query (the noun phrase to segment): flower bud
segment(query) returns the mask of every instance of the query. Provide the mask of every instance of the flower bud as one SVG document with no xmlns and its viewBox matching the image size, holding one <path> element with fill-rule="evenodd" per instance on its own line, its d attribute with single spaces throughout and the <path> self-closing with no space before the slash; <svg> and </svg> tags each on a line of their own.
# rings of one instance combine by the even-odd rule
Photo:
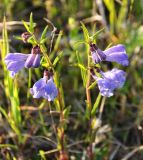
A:
<svg viewBox="0 0 143 160">
<path fill-rule="evenodd" d="M 33 47 L 31 51 L 31 54 L 40 54 L 41 52 L 40 47 L 37 45 Z"/>
<path fill-rule="evenodd" d="M 44 77 L 46 77 L 48 79 L 53 76 L 53 71 L 52 70 L 48 71 L 50 70 L 45 70 L 43 76 Z"/>
<path fill-rule="evenodd" d="M 91 55 L 94 62 L 96 64 L 100 63 L 100 62 L 105 60 L 106 59 L 106 55 L 103 53 L 104 52 L 100 50 L 95 44 L 91 43 L 90 46 Z"/>
<path fill-rule="evenodd" d="M 40 48 L 39 46 L 34 46 L 31 51 L 31 53 L 27 59 L 25 63 L 25 67 L 28 68 L 35 67 L 33 68 L 38 68 L 40 65 L 40 51 L 41 53 Z"/>
<path fill-rule="evenodd" d="M 21 36 L 24 43 L 27 43 L 29 37 L 31 37 L 31 34 L 27 32 L 24 32 L 24 34 L 23 32 Z"/>
</svg>

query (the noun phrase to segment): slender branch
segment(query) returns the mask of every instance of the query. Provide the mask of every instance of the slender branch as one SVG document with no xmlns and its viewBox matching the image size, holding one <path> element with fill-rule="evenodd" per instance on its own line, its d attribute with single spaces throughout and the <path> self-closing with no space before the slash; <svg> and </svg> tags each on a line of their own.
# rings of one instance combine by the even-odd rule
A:
<svg viewBox="0 0 143 160">
<path fill-rule="evenodd" d="M 45 18 L 44 19 L 45 21 L 52 26 L 53 29 L 51 33 L 51 39 L 50 50 L 50 54 L 52 49 L 52 48 L 55 35 L 55 33 L 57 30 L 57 29 L 54 25 L 49 19 Z"/>
<path fill-rule="evenodd" d="M 91 109 L 91 98 L 89 86 L 90 86 L 91 79 L 91 75 L 89 70 L 88 69 L 87 77 L 86 90 L 87 103 L 88 105 L 90 111 Z M 90 51 L 88 54 L 88 66 L 86 67 L 90 68 Z"/>
<path fill-rule="evenodd" d="M 135 153 L 141 150 L 143 150 L 143 145 L 140 146 L 136 148 L 130 152 L 125 156 L 120 160 L 127 160 L 132 157 Z"/>
<path fill-rule="evenodd" d="M 93 156 L 92 145 L 92 123 L 91 125 L 92 121 L 91 112 L 92 108 L 91 97 L 90 89 L 89 88 L 91 81 L 91 77 L 90 70 L 88 70 L 87 76 L 86 91 L 87 105 L 88 108 L 90 113 L 89 122 L 89 145 L 87 149 L 87 153 L 90 160 L 93 160 Z M 90 51 L 86 51 L 88 52 L 88 66 L 86 67 L 90 68 Z"/>
<path fill-rule="evenodd" d="M 89 108 L 90 111 L 91 109 L 91 96 L 89 87 L 90 85 L 91 78 L 90 71 L 88 71 L 87 81 L 86 86 L 86 94 L 87 100 L 87 104 Z"/>
<path fill-rule="evenodd" d="M 51 106 L 50 102 L 48 102 L 49 110 L 50 108 L 50 113 L 52 124 L 52 125 L 54 132 L 56 139 L 57 137 L 56 135 L 57 131 L 55 125 L 54 119 L 52 114 L 51 111 Z"/>
<path fill-rule="evenodd" d="M 99 117 L 100 121 L 102 118 L 102 114 L 104 109 L 104 105 L 106 100 L 106 97 L 103 97 L 102 100 L 101 105 L 99 111 Z"/>
</svg>

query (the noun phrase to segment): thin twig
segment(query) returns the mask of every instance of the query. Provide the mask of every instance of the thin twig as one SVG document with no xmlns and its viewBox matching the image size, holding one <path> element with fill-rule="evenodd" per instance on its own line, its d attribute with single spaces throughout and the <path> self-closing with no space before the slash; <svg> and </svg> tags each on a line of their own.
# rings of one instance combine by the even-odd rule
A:
<svg viewBox="0 0 143 160">
<path fill-rule="evenodd" d="M 143 150 L 143 145 L 142 145 L 138 147 L 133 150 L 123 157 L 121 160 L 127 160 L 132 157 L 135 153 L 141 150 Z"/>
<path fill-rule="evenodd" d="M 85 143 L 85 140 L 80 140 L 82 141 L 78 141 L 74 143 L 67 145 L 67 148 L 69 148 L 76 145 L 83 143 Z"/>
<path fill-rule="evenodd" d="M 10 22 L 5 22 L 7 27 L 7 29 L 13 29 L 13 27 L 18 26 L 23 26 L 23 22 L 19 21 L 8 21 Z M 4 24 L 2 23 L 0 23 L 0 30 L 2 30 L 4 26 Z M 29 25 L 31 23 L 27 22 L 25 23 Z M 36 23 L 33 24 L 36 25 Z"/>
<path fill-rule="evenodd" d="M 51 106 L 50 102 L 48 102 L 49 110 L 50 108 L 50 113 L 52 124 L 53 129 L 56 139 L 57 137 L 57 133 L 54 120 L 53 115 L 51 113 Z"/>
<path fill-rule="evenodd" d="M 119 150 L 121 146 L 119 145 L 121 144 L 118 144 L 114 151 L 112 153 L 109 158 L 109 160 L 113 160 L 115 156 Z"/>
<path fill-rule="evenodd" d="M 53 140 L 47 137 L 44 137 L 44 136 L 31 136 L 31 135 L 29 135 L 30 138 L 35 139 L 37 140 L 38 139 L 39 140 L 41 138 L 41 139 L 44 139 L 44 142 L 46 142 L 46 141 L 51 142 L 51 146 L 55 147 L 55 146 L 57 146 L 56 142 L 53 141 Z M 45 140 L 47 140 L 45 141 Z M 48 143 L 49 144 L 49 143 Z"/>
<path fill-rule="evenodd" d="M 52 49 L 53 44 L 54 36 L 55 38 L 55 33 L 57 30 L 57 29 L 54 25 L 49 19 L 45 18 L 44 19 L 45 21 L 52 26 L 53 29 L 51 33 L 51 38 L 50 51 L 49 50 L 50 54 Z"/>
<path fill-rule="evenodd" d="M 104 105 L 105 103 L 106 97 L 103 97 L 102 100 L 101 105 L 99 111 L 99 117 L 100 121 L 102 118 L 102 114 L 104 109 Z"/>
</svg>

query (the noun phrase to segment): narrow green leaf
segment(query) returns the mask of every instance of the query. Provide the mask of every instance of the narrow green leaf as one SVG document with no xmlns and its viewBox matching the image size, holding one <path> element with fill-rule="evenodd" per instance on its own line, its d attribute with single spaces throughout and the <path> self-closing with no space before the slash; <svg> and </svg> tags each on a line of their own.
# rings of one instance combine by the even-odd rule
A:
<svg viewBox="0 0 143 160">
<path fill-rule="evenodd" d="M 44 39 L 40 40 L 40 44 L 44 44 L 48 39 L 48 37 L 47 37 Z"/>
<path fill-rule="evenodd" d="M 36 39 L 32 36 L 28 38 L 27 42 L 33 44 L 31 45 L 36 45 L 38 43 L 34 40 Z"/>
<path fill-rule="evenodd" d="M 96 40 L 96 38 L 101 32 L 105 30 L 105 28 L 103 28 L 101 29 L 94 34 L 94 35 L 90 37 L 91 39 Z"/>
<path fill-rule="evenodd" d="M 84 23 L 81 22 L 82 27 L 81 25 L 81 27 L 83 31 L 84 35 L 85 42 L 89 43 L 89 33 L 87 29 L 84 24 Z"/>
<path fill-rule="evenodd" d="M 61 30 L 59 33 L 54 46 L 53 51 L 50 53 L 50 57 L 52 60 L 58 50 L 61 41 L 62 35 L 63 35 L 63 31 Z M 50 45 L 50 49 L 52 47 L 53 44 L 53 38 L 55 37 L 53 36 L 53 38 L 51 39 L 51 45 Z M 51 49 L 50 50 L 51 50 Z"/>
<path fill-rule="evenodd" d="M 29 28 L 32 33 L 34 32 L 34 28 L 33 17 L 33 13 L 31 11 L 29 22 L 30 20 L 30 23 Z"/>
<path fill-rule="evenodd" d="M 94 116 L 97 109 L 99 105 L 101 98 L 102 97 L 100 93 L 99 93 L 97 98 L 92 109 L 91 114 L 93 116 Z"/>
<path fill-rule="evenodd" d="M 80 41 L 75 42 L 74 47 L 75 47 L 82 44 L 88 44 L 88 43 L 82 40 L 78 40 Z"/>
<path fill-rule="evenodd" d="M 63 35 L 63 31 L 61 29 L 60 31 L 57 38 L 55 43 L 54 47 L 53 51 L 54 49 L 54 54 L 56 52 L 59 46 L 61 39 Z"/>
<path fill-rule="evenodd" d="M 41 160 L 46 160 L 45 152 L 42 150 L 40 150 L 39 153 L 41 157 Z"/>
<path fill-rule="evenodd" d="M 67 118 L 68 118 L 71 108 L 71 106 L 69 106 L 65 108 L 63 112 L 65 120 Z"/>
<path fill-rule="evenodd" d="M 108 10 L 109 10 L 109 14 L 110 28 L 111 33 L 113 34 L 115 30 L 115 26 L 116 24 L 115 23 L 117 18 L 115 6 L 115 1 L 113 0 L 104 0 L 104 3 Z"/>
<path fill-rule="evenodd" d="M 5 110 L 0 106 L 0 111 L 4 116 L 7 120 L 9 119 L 7 114 Z"/>
<path fill-rule="evenodd" d="M 24 26 L 28 32 L 32 34 L 30 29 L 26 22 L 23 20 L 22 21 Z"/>
<path fill-rule="evenodd" d="M 23 40 L 21 36 L 12 36 L 16 39 L 19 40 Z"/>
<path fill-rule="evenodd" d="M 48 30 L 48 26 L 46 26 L 43 31 L 41 35 L 40 42 L 41 44 L 42 42 L 41 41 L 46 38 L 47 30 Z"/>
<path fill-rule="evenodd" d="M 110 43 L 106 48 L 105 50 L 111 47 L 112 45 L 112 43 Z"/>
<path fill-rule="evenodd" d="M 8 143 L 4 144 L 0 144 L 0 148 L 6 148 L 4 147 L 8 148 L 7 147 L 14 149 L 16 149 L 17 151 L 18 147 L 17 146 L 12 144 L 6 144 Z"/>
<path fill-rule="evenodd" d="M 125 22 L 128 10 L 128 8 L 129 2 L 127 0 L 123 0 L 122 3 L 122 4 L 119 11 L 117 25 L 116 26 L 118 30 L 119 33 L 120 31 L 120 29 L 124 22 Z"/>
<path fill-rule="evenodd" d="M 77 64 L 72 64 L 72 66 L 79 67 L 81 69 L 86 70 L 84 71 L 88 70 L 84 67 L 86 66 L 84 66 L 80 63 L 75 63 Z"/>
<path fill-rule="evenodd" d="M 56 65 L 59 61 L 63 55 L 63 51 L 62 51 L 60 52 L 59 52 L 53 63 L 54 66 L 56 66 Z"/>
<path fill-rule="evenodd" d="M 83 86 L 86 87 L 87 74 L 87 70 L 86 70 L 82 68 L 81 69 L 81 74 L 83 82 Z M 78 64 L 82 64 L 79 66 L 83 65 L 84 67 L 84 65 L 79 55 L 78 51 L 76 51 L 76 55 L 78 62 Z"/>
<path fill-rule="evenodd" d="M 11 99 L 11 109 L 12 117 L 14 121 L 17 126 L 20 126 L 21 122 L 21 114 L 18 102 L 17 103 L 17 98 L 15 97 L 11 97 L 10 101 Z"/>
<path fill-rule="evenodd" d="M 92 89 L 96 86 L 97 82 L 95 80 L 88 88 L 88 89 Z"/>
</svg>

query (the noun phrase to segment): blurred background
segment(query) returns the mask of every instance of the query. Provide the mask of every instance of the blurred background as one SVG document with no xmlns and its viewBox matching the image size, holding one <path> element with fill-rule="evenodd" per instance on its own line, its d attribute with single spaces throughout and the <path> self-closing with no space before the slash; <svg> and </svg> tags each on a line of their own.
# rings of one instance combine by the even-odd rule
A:
<svg viewBox="0 0 143 160">
<path fill-rule="evenodd" d="M 90 35 L 103 28 L 105 29 L 97 36 L 96 43 L 103 50 L 109 45 L 124 44 L 128 55 L 130 63 L 128 67 L 123 67 L 113 63 L 104 63 L 103 67 L 106 71 L 107 68 L 111 69 L 115 66 L 127 72 L 127 79 L 123 88 L 115 92 L 113 97 L 106 99 L 104 110 L 102 114 L 102 124 L 98 130 L 95 140 L 95 146 L 94 151 L 96 156 L 96 160 L 143 160 L 143 82 L 143 0 L 30 0 L 0 0 L 0 90 L 0 159 L 8 160 L 15 159 L 21 160 L 56 159 L 54 149 L 56 140 L 51 123 L 52 123 L 47 104 L 43 99 L 35 100 L 29 93 L 29 89 L 38 79 L 42 77 L 43 68 L 20 71 L 13 81 L 8 75 L 9 74 L 3 61 L 6 53 L 11 52 L 30 53 L 32 46 L 16 39 L 14 36 L 19 36 L 26 31 L 21 20 L 29 21 L 29 17 L 31 12 L 33 13 L 34 22 L 36 23 L 35 33 L 38 37 L 42 32 L 47 23 L 44 18 L 49 19 L 57 29 L 54 41 L 55 47 L 52 48 L 56 54 L 63 49 L 63 56 L 57 68 L 60 74 L 60 80 L 62 83 L 65 101 L 65 105 L 71 109 L 68 118 L 66 132 L 66 137 L 70 159 L 73 160 L 87 159 L 85 152 L 87 145 L 84 141 L 87 135 L 87 128 L 88 124 L 85 113 L 86 107 L 85 101 L 86 97 L 81 77 L 79 68 L 72 66 L 72 64 L 77 62 L 75 51 L 78 50 L 81 57 L 84 62 L 86 61 L 85 45 L 73 46 L 76 42 L 83 39 L 83 34 L 80 22 L 81 20 L 89 30 Z M 94 102 L 98 94 L 98 90 L 96 86 L 92 91 L 92 102 Z M 53 27 L 49 27 L 47 36 L 50 36 Z M 54 116 L 55 124 L 58 120 L 58 116 L 55 112 Z M 47 48 L 50 49 L 50 37 L 47 41 Z M 98 108 L 95 116 L 98 116 Z M 53 106 L 52 111 L 56 110 Z M 4 15 L 6 21 L 4 24 Z M 63 36 L 59 36 L 61 32 Z M 69 145 L 76 143 L 75 145 Z"/>
</svg>

